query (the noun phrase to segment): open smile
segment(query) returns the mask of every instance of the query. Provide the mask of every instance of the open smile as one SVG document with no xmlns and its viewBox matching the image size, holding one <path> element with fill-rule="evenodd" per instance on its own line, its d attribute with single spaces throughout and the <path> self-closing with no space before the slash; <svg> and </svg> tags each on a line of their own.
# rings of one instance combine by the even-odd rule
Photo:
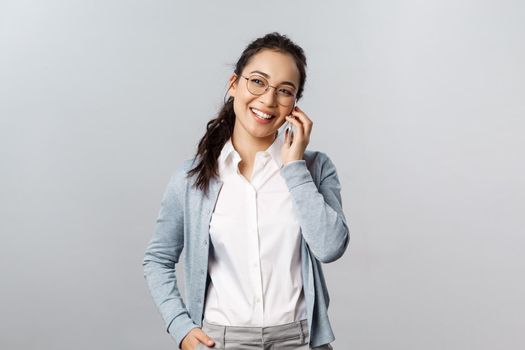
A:
<svg viewBox="0 0 525 350">
<path fill-rule="evenodd" d="M 252 114 L 257 121 L 261 123 L 266 124 L 270 122 L 271 120 L 275 118 L 275 115 L 265 113 L 255 108 L 251 107 L 250 108 Z"/>
</svg>

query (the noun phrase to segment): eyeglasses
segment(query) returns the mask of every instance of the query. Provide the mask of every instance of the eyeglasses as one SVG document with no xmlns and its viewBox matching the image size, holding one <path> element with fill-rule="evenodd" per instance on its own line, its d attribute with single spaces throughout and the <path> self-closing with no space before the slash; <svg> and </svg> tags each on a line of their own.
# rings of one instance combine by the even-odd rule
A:
<svg viewBox="0 0 525 350">
<path fill-rule="evenodd" d="M 258 96 L 262 95 L 268 91 L 270 87 L 274 88 L 277 93 L 277 102 L 281 105 L 286 107 L 291 106 L 294 102 L 296 93 L 294 88 L 284 85 L 276 87 L 269 85 L 268 81 L 263 77 L 259 75 L 251 75 L 249 78 L 242 75 L 240 76 L 246 79 L 248 91 L 254 95 Z"/>
</svg>

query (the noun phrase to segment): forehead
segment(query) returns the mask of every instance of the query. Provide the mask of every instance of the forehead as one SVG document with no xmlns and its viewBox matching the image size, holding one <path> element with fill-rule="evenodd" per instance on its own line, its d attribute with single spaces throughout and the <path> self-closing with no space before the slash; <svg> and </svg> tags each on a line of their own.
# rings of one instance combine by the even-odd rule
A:
<svg viewBox="0 0 525 350">
<path fill-rule="evenodd" d="M 291 55 L 269 50 L 262 50 L 253 56 L 245 67 L 243 72 L 247 74 L 255 70 L 260 71 L 269 75 L 269 80 L 275 83 L 279 83 L 283 81 L 289 81 L 293 82 L 297 85 L 299 84 L 300 74 L 295 62 Z"/>
</svg>

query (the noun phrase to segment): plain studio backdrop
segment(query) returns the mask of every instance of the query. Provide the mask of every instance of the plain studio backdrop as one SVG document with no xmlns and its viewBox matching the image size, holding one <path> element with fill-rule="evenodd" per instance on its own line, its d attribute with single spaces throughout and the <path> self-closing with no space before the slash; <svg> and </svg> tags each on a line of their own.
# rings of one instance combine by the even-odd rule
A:
<svg viewBox="0 0 525 350">
<path fill-rule="evenodd" d="M 163 190 L 175 168 L 194 153 L 207 121 L 216 115 L 225 93 L 227 79 L 244 47 L 252 40 L 274 30 L 287 35 L 304 48 L 308 58 L 308 75 L 304 96 L 299 104 L 314 122 L 309 149 L 326 152 L 335 163 L 342 186 L 343 207 L 351 229 L 350 247 L 342 259 L 324 266 L 331 297 L 329 312 L 337 340 L 333 344 L 336 350 L 425 349 L 524 349 L 525 281 L 524 232 L 525 6 L 522 1 L 276 1 L 57 1 L 4 1 L 0 2 L 0 235 L 0 349 L 177 349 L 150 297 L 143 277 L 142 257 L 153 232 Z"/>
</svg>

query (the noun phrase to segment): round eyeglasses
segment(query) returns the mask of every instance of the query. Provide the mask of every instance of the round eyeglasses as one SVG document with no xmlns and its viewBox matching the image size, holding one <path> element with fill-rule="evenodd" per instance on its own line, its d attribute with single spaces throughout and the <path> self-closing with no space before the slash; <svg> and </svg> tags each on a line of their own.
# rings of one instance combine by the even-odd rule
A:
<svg viewBox="0 0 525 350">
<path fill-rule="evenodd" d="M 251 75 L 249 78 L 242 75 L 240 76 L 246 79 L 248 91 L 254 95 L 258 96 L 262 95 L 268 91 L 270 87 L 274 88 L 277 94 L 277 102 L 281 105 L 286 107 L 290 106 L 294 103 L 296 94 L 295 89 L 287 85 L 283 85 L 276 87 L 269 85 L 268 81 L 263 77 L 259 75 Z"/>
</svg>

